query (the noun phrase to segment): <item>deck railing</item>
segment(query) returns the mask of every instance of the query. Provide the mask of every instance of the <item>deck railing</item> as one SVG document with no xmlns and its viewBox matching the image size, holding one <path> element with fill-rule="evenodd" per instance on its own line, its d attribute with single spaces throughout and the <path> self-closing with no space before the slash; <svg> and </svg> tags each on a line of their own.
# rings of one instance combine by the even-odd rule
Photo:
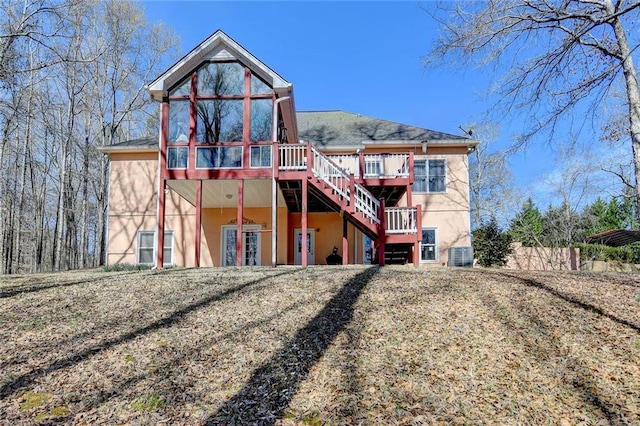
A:
<svg viewBox="0 0 640 426">
<path fill-rule="evenodd" d="M 284 171 L 299 171 L 307 169 L 307 144 L 278 144 L 279 154 L 279 165 L 278 169 Z"/>
<path fill-rule="evenodd" d="M 417 207 L 389 207 L 385 209 L 385 230 L 386 234 L 417 234 Z"/>
<path fill-rule="evenodd" d="M 331 155 L 327 156 L 335 163 L 348 173 L 353 173 L 356 178 L 364 177 L 365 178 L 403 178 L 410 177 L 410 158 L 409 154 L 399 153 L 388 153 L 386 154 L 363 154 L 363 166 L 364 170 L 361 171 L 360 160 L 360 154 L 351 154 Z"/>
<path fill-rule="evenodd" d="M 312 171 L 313 175 L 319 178 L 339 195 L 347 200 L 350 195 L 350 175 L 344 171 L 334 163 L 326 156 L 312 146 L 311 151 L 313 156 Z"/>
<path fill-rule="evenodd" d="M 355 190 L 355 211 L 363 214 L 370 222 L 380 224 L 379 214 L 380 206 L 380 201 L 376 199 L 368 190 L 361 185 L 356 183 L 354 186 Z"/>
<path fill-rule="evenodd" d="M 334 191 L 336 195 L 351 202 L 351 178 L 350 174 L 324 154 L 317 150 L 314 146 L 305 144 L 283 144 L 278 146 L 279 150 L 279 171 L 305 171 L 308 166 L 307 162 L 311 161 L 311 171 L 315 177 L 321 180 Z M 353 203 L 354 212 L 359 212 L 372 223 L 380 223 L 379 215 L 380 203 L 367 189 L 357 183 L 353 183 L 354 192 Z M 307 156 L 309 148 L 311 152 L 311 158 Z"/>
</svg>

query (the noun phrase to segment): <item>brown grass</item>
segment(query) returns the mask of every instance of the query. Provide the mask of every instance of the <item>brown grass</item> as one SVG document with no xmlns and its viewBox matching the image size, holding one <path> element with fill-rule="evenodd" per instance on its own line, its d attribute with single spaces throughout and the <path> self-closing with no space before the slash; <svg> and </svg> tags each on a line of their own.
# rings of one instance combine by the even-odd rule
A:
<svg viewBox="0 0 640 426">
<path fill-rule="evenodd" d="M 453 269 L 423 270 L 406 267 L 349 267 L 226 269 L 193 269 L 108 273 L 89 271 L 42 275 L 0 277 L 0 424 L 403 424 L 640 424 L 640 275 L 528 272 Z"/>
</svg>

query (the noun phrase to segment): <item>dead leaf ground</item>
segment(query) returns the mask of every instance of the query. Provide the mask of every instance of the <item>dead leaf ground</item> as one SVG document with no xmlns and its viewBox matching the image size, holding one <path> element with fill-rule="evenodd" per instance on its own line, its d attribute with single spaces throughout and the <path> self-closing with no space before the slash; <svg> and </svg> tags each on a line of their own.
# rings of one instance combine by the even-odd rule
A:
<svg viewBox="0 0 640 426">
<path fill-rule="evenodd" d="M 95 271 L 0 277 L 0 421 L 4 424 L 480 424 L 640 424 L 640 275 L 453 269 L 422 270 L 409 267 L 348 267 L 225 269 L 179 269 L 110 273 Z"/>
</svg>

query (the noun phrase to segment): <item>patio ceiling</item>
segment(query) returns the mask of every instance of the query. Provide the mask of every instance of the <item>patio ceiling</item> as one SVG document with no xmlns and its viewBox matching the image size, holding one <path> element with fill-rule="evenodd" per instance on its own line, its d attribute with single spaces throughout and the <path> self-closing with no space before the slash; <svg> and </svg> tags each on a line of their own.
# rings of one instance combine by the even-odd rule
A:
<svg viewBox="0 0 640 426">
<path fill-rule="evenodd" d="M 236 208 L 238 199 L 237 181 L 229 180 L 204 180 L 202 191 L 202 208 Z M 271 207 L 271 179 L 258 179 L 256 180 L 245 180 L 243 202 L 244 207 Z M 168 180 L 167 185 L 190 203 L 196 205 L 196 181 L 192 180 Z M 278 205 L 281 206 L 285 205 L 285 201 L 279 189 L 278 194 Z"/>
</svg>

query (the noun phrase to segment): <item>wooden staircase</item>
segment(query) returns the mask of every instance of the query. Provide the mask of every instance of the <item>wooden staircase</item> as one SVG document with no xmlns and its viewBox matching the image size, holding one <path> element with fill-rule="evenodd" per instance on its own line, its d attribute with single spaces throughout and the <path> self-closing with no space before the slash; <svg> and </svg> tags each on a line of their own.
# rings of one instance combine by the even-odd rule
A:
<svg viewBox="0 0 640 426">
<path fill-rule="evenodd" d="M 420 207 L 387 207 L 362 185 L 356 182 L 353 174 L 348 173 L 317 149 L 313 144 L 282 144 L 278 146 L 279 151 L 277 168 L 280 178 L 296 178 L 307 179 L 310 192 L 337 211 L 362 232 L 374 240 L 378 246 L 389 250 L 392 261 L 397 259 L 400 247 L 406 263 L 410 252 L 406 248 L 417 243 L 420 215 Z"/>
</svg>

